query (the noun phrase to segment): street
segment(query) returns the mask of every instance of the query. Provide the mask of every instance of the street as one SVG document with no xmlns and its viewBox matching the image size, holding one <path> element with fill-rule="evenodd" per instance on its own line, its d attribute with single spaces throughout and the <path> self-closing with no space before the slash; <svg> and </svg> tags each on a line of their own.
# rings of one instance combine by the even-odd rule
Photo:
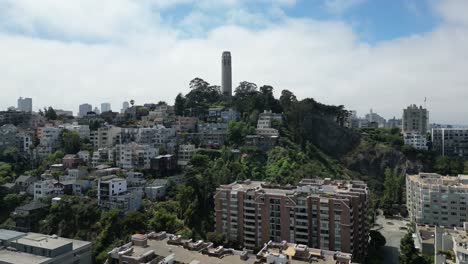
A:
<svg viewBox="0 0 468 264">
<path fill-rule="evenodd" d="M 376 226 L 372 229 L 379 231 L 384 236 L 386 240 L 386 244 L 383 248 L 384 258 L 384 264 L 394 264 L 398 263 L 400 241 L 407 231 L 407 229 L 401 229 L 407 227 L 408 221 L 395 219 L 387 219 L 381 214 L 379 214 L 376 219 Z"/>
</svg>

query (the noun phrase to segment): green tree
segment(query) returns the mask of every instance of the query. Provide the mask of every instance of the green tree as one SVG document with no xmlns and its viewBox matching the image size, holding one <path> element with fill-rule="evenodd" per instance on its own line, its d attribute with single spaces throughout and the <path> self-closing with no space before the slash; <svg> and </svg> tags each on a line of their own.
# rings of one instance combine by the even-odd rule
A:
<svg viewBox="0 0 468 264">
<path fill-rule="evenodd" d="M 76 131 L 72 131 L 64 129 L 65 130 L 62 130 L 59 136 L 60 145 L 63 150 L 66 154 L 75 154 L 80 150 L 81 144 L 81 140 L 79 135 Z"/>
<path fill-rule="evenodd" d="M 48 108 L 44 108 L 44 116 L 49 120 L 57 120 L 57 115 L 54 109 L 50 106 Z"/>
<path fill-rule="evenodd" d="M 185 115 L 185 108 L 186 100 L 181 92 L 176 97 L 174 105 L 174 109 L 175 113 L 177 116 L 181 116 Z"/>
<path fill-rule="evenodd" d="M 429 264 L 423 257 L 419 255 L 419 251 L 415 248 L 414 241 L 410 232 L 408 232 L 402 239 L 400 243 L 400 250 L 399 263 L 402 264 Z"/>
<path fill-rule="evenodd" d="M 246 123 L 242 121 L 234 121 L 234 120 L 229 122 L 228 126 L 227 135 L 228 142 L 231 144 L 242 145 L 244 142 L 246 136 L 250 134 L 254 134 L 255 133 L 255 129 Z"/>
<path fill-rule="evenodd" d="M 123 229 L 126 234 L 141 233 L 145 232 L 147 230 L 147 226 L 148 218 L 145 214 L 139 211 L 133 211 L 131 212 L 130 212 L 124 216 L 122 221 Z"/>
</svg>

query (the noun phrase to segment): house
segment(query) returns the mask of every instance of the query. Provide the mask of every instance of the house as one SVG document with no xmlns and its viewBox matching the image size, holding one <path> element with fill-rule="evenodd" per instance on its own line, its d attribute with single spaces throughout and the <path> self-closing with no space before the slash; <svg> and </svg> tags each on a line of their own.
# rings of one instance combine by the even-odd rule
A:
<svg viewBox="0 0 468 264">
<path fill-rule="evenodd" d="M 76 154 L 68 154 L 64 156 L 62 160 L 62 163 L 65 169 L 74 169 L 79 167 L 83 162 L 83 160 Z"/>
<path fill-rule="evenodd" d="M 99 206 L 105 210 L 112 209 L 118 209 L 125 213 L 132 211 L 138 210 L 141 206 L 143 191 L 138 188 L 131 188 L 127 189 L 127 180 L 113 176 L 108 176 L 103 179 L 99 179 L 98 184 L 98 200 Z"/>
<path fill-rule="evenodd" d="M 159 198 L 163 198 L 166 194 L 167 189 L 168 185 L 168 180 L 166 179 L 155 179 L 152 183 L 145 187 L 145 193 L 146 197 L 152 200 L 155 200 Z"/>
<path fill-rule="evenodd" d="M 195 145 L 187 145 L 181 144 L 180 146 L 179 144 L 178 157 L 178 165 L 181 166 L 186 166 L 189 162 L 192 156 L 195 155 L 196 151 Z"/>
<path fill-rule="evenodd" d="M 151 160 L 151 169 L 155 171 L 157 175 L 164 176 L 170 175 L 176 171 L 177 169 L 177 160 L 175 156 L 171 154 L 168 154 L 164 155 L 160 155 L 152 159 Z"/>
<path fill-rule="evenodd" d="M 149 145 L 143 144 L 138 144 L 133 142 L 128 144 L 122 144 L 118 146 L 119 150 L 119 157 L 118 164 L 121 168 L 126 169 L 138 169 L 142 170 L 146 169 L 150 169 L 151 159 L 158 155 L 158 150 L 153 147 Z"/>
<path fill-rule="evenodd" d="M 34 200 L 40 199 L 41 198 L 45 198 L 53 196 L 60 196 L 64 194 L 64 185 L 58 181 L 53 179 L 48 179 L 50 180 L 45 180 L 34 183 Z"/>
<path fill-rule="evenodd" d="M 49 206 L 43 203 L 33 199 L 30 203 L 17 207 L 11 215 L 12 218 L 15 222 L 17 229 L 23 231 L 30 231 L 33 226 L 37 224 L 40 219 L 47 214 Z"/>
<path fill-rule="evenodd" d="M 15 180 L 15 184 L 21 192 L 22 191 L 27 191 L 30 186 L 37 180 L 35 177 L 27 175 L 21 175 Z"/>
<path fill-rule="evenodd" d="M 77 154 L 85 164 L 89 164 L 89 163 L 91 159 L 90 152 L 86 150 L 82 150 L 77 153 Z"/>
</svg>

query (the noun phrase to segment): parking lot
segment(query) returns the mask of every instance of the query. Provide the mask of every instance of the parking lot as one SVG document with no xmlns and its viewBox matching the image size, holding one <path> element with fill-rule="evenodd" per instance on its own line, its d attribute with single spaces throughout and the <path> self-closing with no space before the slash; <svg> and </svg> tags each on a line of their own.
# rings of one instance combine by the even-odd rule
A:
<svg viewBox="0 0 468 264">
<path fill-rule="evenodd" d="M 376 219 L 376 226 L 372 229 L 379 231 L 386 239 L 386 244 L 383 249 L 384 255 L 384 264 L 394 264 L 398 263 L 400 241 L 407 232 L 407 227 L 408 221 L 404 220 L 396 219 L 386 219 L 381 213 Z"/>
</svg>

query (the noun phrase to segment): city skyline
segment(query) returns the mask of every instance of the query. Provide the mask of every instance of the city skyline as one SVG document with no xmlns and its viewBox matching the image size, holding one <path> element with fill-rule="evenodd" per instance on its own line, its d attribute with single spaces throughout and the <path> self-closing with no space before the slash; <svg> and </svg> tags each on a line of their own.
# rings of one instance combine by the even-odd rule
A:
<svg viewBox="0 0 468 264">
<path fill-rule="evenodd" d="M 112 2 L 112 9 L 108 2 L 82 1 L 78 4 L 65 3 L 57 4 L 53 1 L 36 2 L 23 0 L 2 2 L 0 12 L 0 23 L 0 48 L 5 56 L 0 65 L 5 77 L 0 83 L 10 96 L 0 98 L 0 109 L 15 105 L 14 100 L 21 96 L 34 98 L 34 110 L 51 105 L 57 108 L 77 111 L 77 106 L 85 102 L 96 105 L 106 101 L 116 106 L 133 98 L 138 103 L 165 101 L 171 104 L 178 92 L 187 93 L 189 81 L 198 76 L 212 84 L 221 85 L 219 54 L 224 50 L 230 50 L 236 57 L 233 79 L 233 89 L 244 80 L 260 85 L 268 84 L 274 86 L 277 97 L 284 88 L 293 91 L 299 99 L 310 97 L 325 104 L 344 105 L 348 109 L 366 113 L 370 107 L 387 118 L 398 116 L 401 109 L 411 104 L 423 105 L 427 96 L 427 107 L 431 113 L 431 123 L 468 124 L 464 115 L 468 110 L 462 99 L 468 97 L 468 77 L 464 73 L 467 66 L 468 22 L 462 11 L 468 8 L 466 1 L 447 0 L 441 1 L 393 1 L 379 4 L 366 0 L 337 0 L 309 1 L 279 0 L 270 2 L 260 1 L 203 1 L 195 4 L 191 1 L 144 1 L 136 3 L 122 0 Z M 108 10 L 104 20 L 99 12 L 92 10 Z"/>
</svg>

